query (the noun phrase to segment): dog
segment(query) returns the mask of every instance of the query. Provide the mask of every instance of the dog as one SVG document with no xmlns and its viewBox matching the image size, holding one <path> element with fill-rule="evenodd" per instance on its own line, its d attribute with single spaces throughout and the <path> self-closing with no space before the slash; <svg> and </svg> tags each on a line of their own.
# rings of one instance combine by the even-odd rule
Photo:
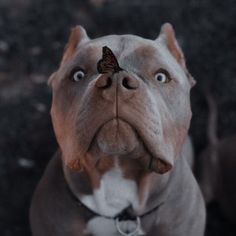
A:
<svg viewBox="0 0 236 236">
<path fill-rule="evenodd" d="M 198 185 L 189 166 L 185 152 L 188 148 L 188 131 L 192 114 L 190 104 L 190 89 L 196 83 L 186 68 L 184 55 L 177 42 L 172 25 L 167 23 L 162 26 L 160 34 L 155 41 L 132 35 L 111 35 L 91 40 L 83 27 L 78 26 L 73 29 L 63 55 L 59 69 L 48 79 L 53 91 L 53 98 L 51 112 L 52 122 L 59 148 L 57 152 L 50 162 L 34 194 L 30 211 L 31 230 L 34 236 L 78 236 L 82 235 L 109 236 L 127 235 L 132 236 L 144 235 L 153 236 L 203 236 L 205 225 L 205 205 Z"/>
</svg>

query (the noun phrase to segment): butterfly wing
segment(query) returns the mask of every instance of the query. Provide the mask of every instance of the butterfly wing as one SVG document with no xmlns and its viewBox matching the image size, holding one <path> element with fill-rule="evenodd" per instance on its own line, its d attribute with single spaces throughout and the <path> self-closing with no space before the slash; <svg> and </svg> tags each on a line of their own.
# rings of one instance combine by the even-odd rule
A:
<svg viewBox="0 0 236 236">
<path fill-rule="evenodd" d="M 111 49 L 106 46 L 104 46 L 103 49 L 103 54 L 102 59 L 98 61 L 97 66 L 97 68 L 98 72 L 102 74 L 107 73 L 114 73 L 118 72 L 122 70 L 119 66 L 118 62 L 116 58 Z"/>
</svg>

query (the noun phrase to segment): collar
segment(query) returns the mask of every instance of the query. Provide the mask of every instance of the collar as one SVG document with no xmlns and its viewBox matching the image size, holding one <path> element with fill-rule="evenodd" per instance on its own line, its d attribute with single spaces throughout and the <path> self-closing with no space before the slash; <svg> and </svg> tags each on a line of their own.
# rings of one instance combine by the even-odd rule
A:
<svg viewBox="0 0 236 236">
<path fill-rule="evenodd" d="M 138 219 L 140 219 L 158 210 L 160 206 L 164 204 L 164 202 L 161 202 L 161 203 L 150 210 L 146 212 L 141 215 L 136 215 L 130 212 L 131 207 L 128 207 L 123 210 L 115 216 L 114 217 L 110 217 L 99 214 L 93 211 L 84 204 L 77 198 L 68 185 L 67 186 L 67 191 L 70 196 L 76 204 L 80 207 L 81 207 L 91 213 L 92 215 L 101 217 L 114 220 L 123 221 L 131 220 L 134 221 Z"/>
</svg>

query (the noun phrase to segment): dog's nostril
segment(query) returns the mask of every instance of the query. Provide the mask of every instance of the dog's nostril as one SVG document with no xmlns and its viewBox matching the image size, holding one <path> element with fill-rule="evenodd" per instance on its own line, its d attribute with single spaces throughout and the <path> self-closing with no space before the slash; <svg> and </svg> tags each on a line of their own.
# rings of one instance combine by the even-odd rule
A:
<svg viewBox="0 0 236 236">
<path fill-rule="evenodd" d="M 112 78 L 110 77 L 101 77 L 103 78 L 99 78 L 96 83 L 96 86 L 99 88 L 103 89 L 107 89 L 107 88 L 111 87 L 112 83 Z"/>
<path fill-rule="evenodd" d="M 136 83 L 135 82 L 130 80 L 131 79 L 124 77 L 126 78 L 123 78 L 122 82 L 122 86 L 126 88 L 127 89 L 136 89 L 138 87 Z"/>
<path fill-rule="evenodd" d="M 112 78 L 110 77 L 108 77 L 106 83 L 106 85 L 102 88 L 107 88 L 111 87 L 112 83 Z"/>
</svg>

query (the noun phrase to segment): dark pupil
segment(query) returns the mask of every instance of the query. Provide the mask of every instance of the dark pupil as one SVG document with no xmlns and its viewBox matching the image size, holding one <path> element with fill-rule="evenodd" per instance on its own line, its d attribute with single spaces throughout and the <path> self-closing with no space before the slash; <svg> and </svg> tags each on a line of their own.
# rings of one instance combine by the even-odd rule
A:
<svg viewBox="0 0 236 236">
<path fill-rule="evenodd" d="M 83 75 L 80 71 L 78 74 L 77 72 L 77 78 L 80 79 L 84 76 Z"/>
<path fill-rule="evenodd" d="M 158 81 L 162 81 L 163 77 L 162 75 L 158 75 L 157 78 Z"/>
</svg>

